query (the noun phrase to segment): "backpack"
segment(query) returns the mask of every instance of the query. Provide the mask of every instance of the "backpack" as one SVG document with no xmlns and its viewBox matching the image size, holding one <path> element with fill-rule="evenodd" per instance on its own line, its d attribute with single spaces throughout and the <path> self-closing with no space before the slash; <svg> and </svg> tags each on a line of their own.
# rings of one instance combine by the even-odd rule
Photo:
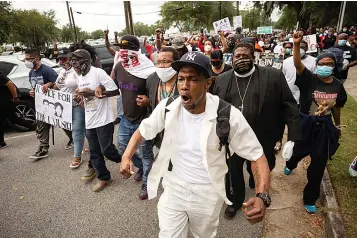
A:
<svg viewBox="0 0 357 238">
<path fill-rule="evenodd" d="M 219 146 L 218 150 L 221 151 L 223 146 L 224 146 L 226 151 L 225 155 L 226 161 L 228 158 L 229 166 L 230 169 L 230 163 L 231 155 L 229 147 L 229 143 L 228 141 L 230 130 L 229 117 L 230 119 L 231 104 L 221 99 L 219 99 L 219 105 L 217 111 L 217 116 L 216 133 L 219 138 Z M 179 97 L 179 95 L 176 95 L 169 98 L 166 104 L 166 107 Z M 233 196 L 233 190 L 232 183 L 231 174 L 229 171 L 230 187 L 230 192 Z M 168 168 L 169 171 L 172 171 L 172 167 L 173 167 L 171 160 L 170 160 Z M 165 110 L 164 118 L 166 119 L 166 113 L 170 110 L 166 109 Z"/>
</svg>

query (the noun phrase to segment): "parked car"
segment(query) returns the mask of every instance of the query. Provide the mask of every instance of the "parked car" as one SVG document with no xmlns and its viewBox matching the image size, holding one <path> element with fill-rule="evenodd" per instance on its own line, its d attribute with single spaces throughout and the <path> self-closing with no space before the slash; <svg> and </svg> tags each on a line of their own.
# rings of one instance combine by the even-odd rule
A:
<svg viewBox="0 0 357 238">
<path fill-rule="evenodd" d="M 29 95 L 31 88 L 29 81 L 29 74 L 30 70 L 25 66 L 24 59 L 24 55 L 9 55 L 7 56 L 0 56 L 0 70 L 6 74 L 9 78 L 16 86 L 19 94 L 20 102 L 15 105 L 15 115 L 16 120 L 7 120 L 7 124 L 16 130 L 21 131 L 28 131 L 36 129 L 36 122 L 35 105 L 34 98 Z M 54 69 L 59 74 L 60 68 L 58 65 L 51 61 L 44 58 L 40 61 L 44 64 Z"/>
</svg>

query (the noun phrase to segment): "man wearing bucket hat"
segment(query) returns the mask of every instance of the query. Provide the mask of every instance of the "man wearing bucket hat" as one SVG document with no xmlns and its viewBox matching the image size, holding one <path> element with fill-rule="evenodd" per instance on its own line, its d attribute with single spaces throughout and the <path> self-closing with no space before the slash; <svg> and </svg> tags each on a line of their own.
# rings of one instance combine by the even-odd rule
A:
<svg viewBox="0 0 357 238">
<path fill-rule="evenodd" d="M 235 152 L 252 161 L 252 168 L 258 182 L 256 191 L 257 196 L 248 200 L 244 205 L 248 220 L 253 223 L 262 220 L 265 212 L 265 207 L 270 205 L 271 200 L 268 195 L 269 183 L 269 168 L 261 146 L 252 130 L 239 110 L 213 95 L 206 92 L 212 82 L 210 59 L 203 54 L 196 52 L 188 52 L 180 60 L 173 62 L 172 66 L 178 73 L 178 89 L 181 96 L 162 100 L 147 119 L 143 120 L 138 129 L 132 137 L 123 155 L 120 170 L 124 178 L 129 178 L 133 173 L 133 164 L 131 159 L 137 148 L 144 140 L 151 140 L 161 131 L 165 130 L 159 154 L 151 169 L 148 179 L 148 189 L 149 199 L 156 197 L 159 183 L 162 177 L 164 190 L 158 204 L 158 212 L 161 238 L 176 237 L 187 237 L 189 227 L 195 237 L 216 237 L 220 211 L 224 202 L 232 204 L 226 197 L 224 177 L 227 172 L 226 156 L 230 148 Z M 221 137 L 218 132 L 224 132 L 218 125 L 223 125 L 220 116 L 222 112 L 226 112 L 224 130 L 227 140 L 222 150 Z"/>
<path fill-rule="evenodd" d="M 112 181 L 110 173 L 106 166 L 104 156 L 117 163 L 120 163 L 121 157 L 113 143 L 114 123 L 113 125 L 114 118 L 110 100 L 109 97 L 115 96 L 119 94 L 118 89 L 114 82 L 103 69 L 97 68 L 91 65 L 91 55 L 87 50 L 79 49 L 69 54 L 74 69 L 78 75 L 77 80 L 78 89 L 73 98 L 78 101 L 78 95 L 84 97 L 84 99 L 86 135 L 89 145 L 91 166 L 93 166 L 97 173 L 99 182 L 93 186 L 93 192 L 99 192 Z M 100 84 L 108 90 L 100 97 L 95 97 L 95 90 Z"/>
</svg>

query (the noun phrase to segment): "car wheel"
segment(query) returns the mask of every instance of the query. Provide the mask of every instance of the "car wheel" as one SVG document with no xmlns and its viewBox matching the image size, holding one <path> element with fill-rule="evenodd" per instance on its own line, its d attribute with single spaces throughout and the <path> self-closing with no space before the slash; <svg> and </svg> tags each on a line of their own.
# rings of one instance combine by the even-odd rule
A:
<svg viewBox="0 0 357 238">
<path fill-rule="evenodd" d="M 8 122 L 11 126 L 14 129 L 21 132 L 31 131 L 36 129 L 36 113 L 35 109 L 34 104 L 28 101 L 20 100 L 15 106 L 15 111 L 14 120 L 9 122 Z"/>
</svg>

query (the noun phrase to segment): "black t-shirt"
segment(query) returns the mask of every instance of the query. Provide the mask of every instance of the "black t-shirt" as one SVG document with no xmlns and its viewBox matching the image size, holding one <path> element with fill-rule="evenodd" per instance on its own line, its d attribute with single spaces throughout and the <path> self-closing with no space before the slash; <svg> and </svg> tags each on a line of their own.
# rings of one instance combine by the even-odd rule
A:
<svg viewBox="0 0 357 238">
<path fill-rule="evenodd" d="M 7 86 L 5 84 L 9 82 L 9 78 L 4 74 L 0 71 L 0 104 L 5 104 L 9 102 L 12 97 L 11 93 Z"/>
<path fill-rule="evenodd" d="M 318 78 L 316 74 L 314 74 L 306 68 L 301 75 L 297 75 L 295 83 L 299 88 L 300 92 L 300 111 L 305 114 L 315 115 L 316 112 L 327 108 L 326 113 L 320 114 L 325 115 L 330 113 L 330 108 L 334 105 L 338 107 L 343 107 L 347 100 L 347 95 L 343 85 L 340 81 L 333 77 L 333 82 L 329 83 L 325 83 Z"/>
<path fill-rule="evenodd" d="M 222 74 L 232 69 L 232 66 L 225 64 L 224 63 L 224 68 L 222 72 L 218 74 L 216 74 L 216 73 L 212 71 L 212 76 L 216 76 L 215 77 L 219 75 L 220 74 Z M 211 94 L 214 88 L 215 82 L 216 81 L 212 81 L 212 83 L 209 89 L 209 91 Z"/>
<path fill-rule="evenodd" d="M 123 67 L 121 63 L 117 63 L 114 69 L 114 76 L 119 86 L 122 97 L 123 105 L 123 114 L 130 122 L 135 123 L 140 123 L 148 114 L 147 107 L 139 107 L 136 102 L 137 96 L 140 95 L 147 95 L 146 84 L 146 79 L 142 79 L 128 73 Z"/>
<path fill-rule="evenodd" d="M 350 63 L 357 60 L 357 56 L 356 51 L 355 49 L 349 46 L 345 45 L 346 46 L 337 46 L 337 48 L 341 49 L 344 53 L 344 59 L 348 60 L 349 62 Z M 346 70 L 344 70 L 338 73 L 336 76 L 339 79 L 347 79 L 348 75 L 348 69 Z"/>
<path fill-rule="evenodd" d="M 324 44 L 323 49 L 328 49 L 332 47 L 334 47 L 334 46 L 336 42 L 336 37 L 334 36 L 328 37 L 330 36 L 326 36 L 326 37 L 323 41 Z"/>
</svg>

